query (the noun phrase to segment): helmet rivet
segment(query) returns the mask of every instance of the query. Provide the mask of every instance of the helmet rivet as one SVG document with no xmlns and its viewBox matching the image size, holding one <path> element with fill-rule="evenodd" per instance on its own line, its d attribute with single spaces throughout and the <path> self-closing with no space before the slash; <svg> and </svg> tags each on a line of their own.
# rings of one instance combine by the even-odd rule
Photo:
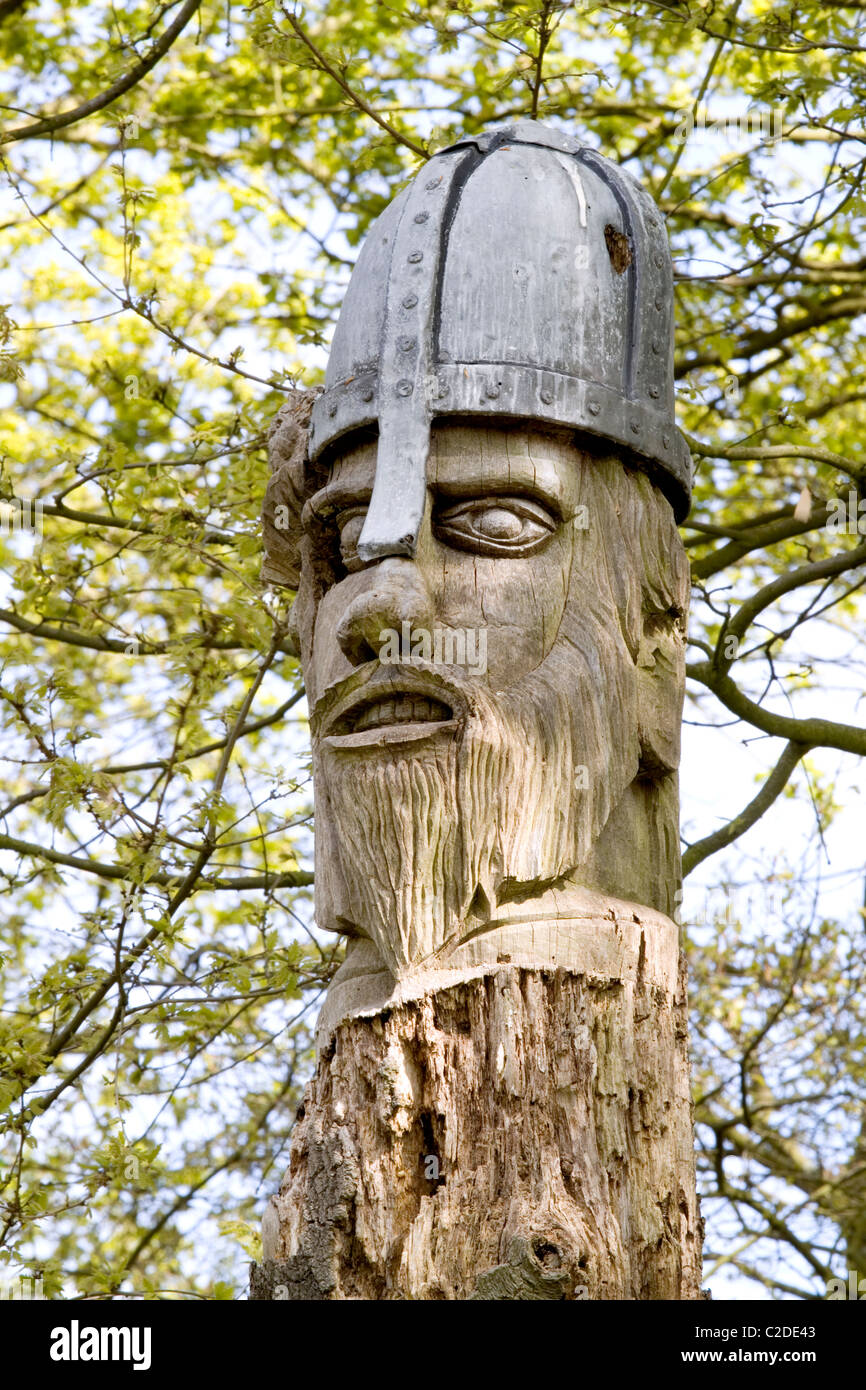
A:
<svg viewBox="0 0 866 1390">
<path fill-rule="evenodd" d="M 670 443 L 670 437 L 667 435 L 662 435 L 662 443 L 664 448 L 668 450 Z"/>
<path fill-rule="evenodd" d="M 428 181 L 425 186 L 428 191 L 432 191 L 441 184 L 442 180 L 441 176 L 439 177 Z"/>
<path fill-rule="evenodd" d="M 404 352 L 412 351 L 416 345 L 416 339 L 410 336 L 402 336 L 398 338 L 397 343 L 399 349 Z"/>
<path fill-rule="evenodd" d="M 543 403 L 547 404 L 551 404 L 553 400 L 553 393 L 551 389 L 547 388 L 542 388 L 540 392 L 540 397 Z"/>
<path fill-rule="evenodd" d="M 448 392 L 448 385 L 444 378 L 439 378 L 437 384 L 437 397 L 442 398 L 446 396 Z"/>
<path fill-rule="evenodd" d="M 337 413 L 337 403 L 335 402 L 329 406 L 328 413 L 330 418 L 334 418 Z"/>
<path fill-rule="evenodd" d="M 487 385 L 486 390 L 486 394 L 489 398 L 494 399 L 498 398 L 500 391 L 500 386 L 492 383 Z"/>
<path fill-rule="evenodd" d="M 632 433 L 637 434 L 640 432 L 640 426 L 639 422 L 633 421 L 630 426 Z"/>
<path fill-rule="evenodd" d="M 595 416 L 599 413 L 600 407 L 599 402 L 592 400 L 588 402 L 588 409 L 590 413 Z"/>
<path fill-rule="evenodd" d="M 654 354 L 659 354 L 661 350 L 660 341 L 657 339 L 653 339 L 651 342 L 651 349 Z"/>
<path fill-rule="evenodd" d="M 425 211 L 419 211 L 414 218 L 415 223 L 421 224 L 427 221 L 429 217 L 429 212 Z"/>
<path fill-rule="evenodd" d="M 662 268 L 664 264 L 664 256 L 660 253 L 656 253 L 654 260 L 655 260 L 655 264 L 658 268 Z"/>
<path fill-rule="evenodd" d="M 402 378 L 396 385 L 397 394 L 404 397 L 410 395 L 413 389 L 411 381 Z"/>
<path fill-rule="evenodd" d="M 659 392 L 659 387 L 654 385 L 649 387 L 649 395 L 653 398 L 658 398 L 660 393 Z"/>
<path fill-rule="evenodd" d="M 370 402 L 373 398 L 374 394 L 373 388 L 368 387 L 363 390 L 361 399 L 366 402 Z"/>
<path fill-rule="evenodd" d="M 408 262 L 414 264 L 420 263 L 423 259 L 423 251 L 417 250 L 410 253 L 408 257 Z"/>
<path fill-rule="evenodd" d="M 410 309 L 416 306 L 418 302 L 417 296 L 413 294 L 409 294 L 404 297 L 402 303 L 404 308 Z"/>
<path fill-rule="evenodd" d="M 654 304 L 657 311 L 662 311 L 664 306 L 664 302 L 661 296 L 657 296 L 654 301 Z"/>
</svg>

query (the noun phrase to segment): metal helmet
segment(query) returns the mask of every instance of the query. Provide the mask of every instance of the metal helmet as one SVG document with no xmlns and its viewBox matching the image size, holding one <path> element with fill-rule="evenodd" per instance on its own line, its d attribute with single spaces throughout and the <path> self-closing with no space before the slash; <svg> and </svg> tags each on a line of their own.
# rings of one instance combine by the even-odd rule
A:
<svg viewBox="0 0 866 1390">
<path fill-rule="evenodd" d="M 517 418 L 573 428 L 616 444 L 660 485 L 681 521 L 690 507 L 691 457 L 674 421 L 672 294 L 672 264 L 663 219 L 649 195 L 621 168 L 566 134 L 529 119 L 463 140 L 436 154 L 373 224 L 352 273 L 333 340 L 324 389 L 313 409 L 309 446 L 311 461 L 352 430 L 379 425 L 375 486 L 357 549 L 364 560 L 413 554 L 424 511 L 431 422 L 438 416 Z"/>
</svg>

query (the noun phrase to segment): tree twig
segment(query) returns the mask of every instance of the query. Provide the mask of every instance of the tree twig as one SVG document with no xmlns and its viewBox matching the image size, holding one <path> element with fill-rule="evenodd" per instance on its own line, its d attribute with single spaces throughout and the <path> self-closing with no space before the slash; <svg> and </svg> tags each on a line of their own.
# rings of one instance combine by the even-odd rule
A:
<svg viewBox="0 0 866 1390">
<path fill-rule="evenodd" d="M 317 67 L 334 81 L 352 102 L 357 107 L 366 114 L 395 141 L 409 149 L 423 160 L 430 159 L 430 150 L 403 134 L 382 117 L 366 99 L 352 88 L 325 56 L 300 25 L 295 15 L 281 5 L 282 12 L 299 41 L 303 43 L 312 56 Z"/>
<path fill-rule="evenodd" d="M 758 794 L 739 814 L 723 827 L 700 840 L 692 843 L 684 852 L 682 860 L 682 872 L 684 878 L 696 868 L 702 861 L 735 841 L 754 825 L 784 790 L 796 765 L 809 750 L 807 745 L 789 742 Z"/>
<path fill-rule="evenodd" d="M 200 7 L 202 0 L 186 0 L 179 14 L 153 46 L 147 56 L 134 65 L 105 91 L 72 109 L 13 129 L 0 136 L 0 145 L 52 133 L 96 113 L 110 105 L 140 82 L 156 65 L 167 52 Z"/>
</svg>

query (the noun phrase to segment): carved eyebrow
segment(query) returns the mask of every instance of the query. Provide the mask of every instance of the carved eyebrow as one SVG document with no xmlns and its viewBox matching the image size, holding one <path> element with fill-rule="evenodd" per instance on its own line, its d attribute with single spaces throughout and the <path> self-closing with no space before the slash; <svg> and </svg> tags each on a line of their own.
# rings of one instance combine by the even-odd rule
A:
<svg viewBox="0 0 866 1390">
<path fill-rule="evenodd" d="M 353 486 L 348 483 L 333 482 L 326 485 L 310 497 L 303 508 L 302 520 L 306 525 L 311 519 L 326 520 L 343 507 L 362 506 L 369 503 L 372 493 L 371 486 Z"/>
<path fill-rule="evenodd" d="M 497 499 L 524 496 L 532 498 L 548 508 L 560 522 L 565 518 L 565 508 L 562 499 L 536 475 L 530 474 L 528 470 L 519 467 L 502 472 L 498 477 L 491 477 L 490 470 L 479 470 L 451 478 L 437 477 L 428 483 L 436 498 L 460 500 L 476 498 L 494 505 Z M 310 497 L 302 510 L 302 524 L 308 524 L 313 519 L 321 521 L 329 519 L 342 508 L 367 505 L 372 495 L 371 485 L 352 484 L 347 480 L 329 482 Z"/>
<path fill-rule="evenodd" d="M 546 461 L 520 457 L 496 465 L 474 466 L 463 458 L 455 459 L 446 455 L 440 458 L 431 472 L 435 480 L 432 484 L 436 492 L 444 496 L 460 498 L 478 495 L 496 497 L 526 495 L 546 506 L 562 520 L 567 510 L 561 481 L 552 469 L 544 466 Z"/>
<path fill-rule="evenodd" d="M 500 502 L 523 497 L 533 500 L 545 507 L 560 522 L 566 517 L 562 499 L 554 495 L 542 485 L 525 478 L 500 479 L 492 480 L 489 476 L 482 481 L 480 477 L 474 476 L 469 478 L 439 481 L 434 486 L 434 494 L 446 501 L 476 500 L 494 507 Z"/>
</svg>

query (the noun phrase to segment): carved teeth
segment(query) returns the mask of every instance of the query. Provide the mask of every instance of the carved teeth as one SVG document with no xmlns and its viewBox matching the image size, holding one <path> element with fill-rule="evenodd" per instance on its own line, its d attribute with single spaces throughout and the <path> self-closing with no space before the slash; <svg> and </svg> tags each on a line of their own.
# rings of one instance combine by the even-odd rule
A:
<svg viewBox="0 0 866 1390">
<path fill-rule="evenodd" d="M 382 699 L 364 707 L 353 724 L 353 732 L 360 732 L 389 725 L 422 722 L 441 722 L 451 718 L 451 710 L 439 700 L 404 695 L 397 699 Z"/>
</svg>

